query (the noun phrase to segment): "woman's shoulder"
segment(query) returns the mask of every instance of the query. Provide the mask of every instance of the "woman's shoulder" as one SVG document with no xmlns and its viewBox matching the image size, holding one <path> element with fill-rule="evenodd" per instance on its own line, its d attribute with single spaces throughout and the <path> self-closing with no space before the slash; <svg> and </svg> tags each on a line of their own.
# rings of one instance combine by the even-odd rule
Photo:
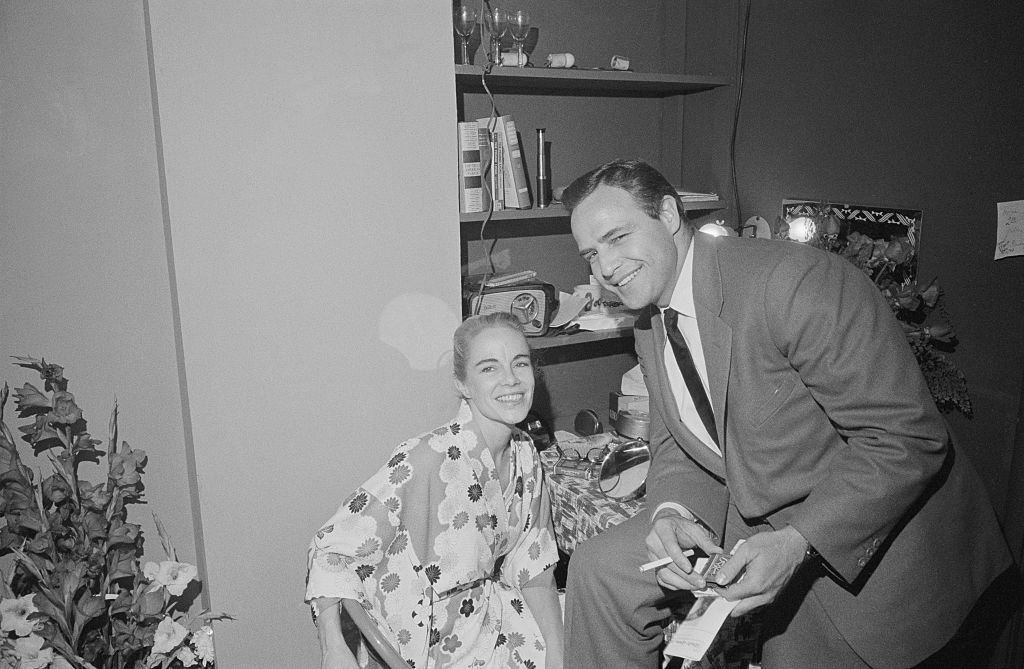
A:
<svg viewBox="0 0 1024 669">
<path fill-rule="evenodd" d="M 459 414 L 445 423 L 404 441 L 393 450 L 386 466 L 391 467 L 400 462 L 413 462 L 417 464 L 436 462 L 448 457 L 455 458 L 476 445 L 476 437 L 467 425 L 473 415 L 460 410 Z"/>
</svg>

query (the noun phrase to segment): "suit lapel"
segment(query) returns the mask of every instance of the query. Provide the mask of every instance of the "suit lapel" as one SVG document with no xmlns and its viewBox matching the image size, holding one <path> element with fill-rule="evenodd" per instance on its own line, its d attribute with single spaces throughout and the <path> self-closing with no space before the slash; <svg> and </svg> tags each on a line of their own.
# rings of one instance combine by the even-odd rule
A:
<svg viewBox="0 0 1024 669">
<path fill-rule="evenodd" d="M 704 234 L 694 233 L 693 290 L 697 323 L 704 355 L 710 390 L 709 397 L 714 412 L 720 447 L 725 457 L 728 439 L 725 423 L 728 383 L 731 363 L 732 337 L 731 327 L 720 316 L 724 302 L 720 267 L 718 263 L 716 238 Z"/>
<path fill-rule="evenodd" d="M 694 435 L 681 420 L 672 390 L 669 383 L 664 361 L 664 353 L 666 342 L 664 324 L 660 311 L 652 309 L 651 320 L 657 322 L 646 332 L 651 338 L 651 355 L 656 386 L 659 390 L 658 397 L 662 414 L 666 419 L 666 426 L 679 446 L 702 467 L 720 479 L 725 479 L 724 461 Z M 712 403 L 716 413 L 716 424 L 720 426 L 716 402 L 712 396 Z M 641 337 L 641 332 L 637 331 L 637 337 Z"/>
</svg>

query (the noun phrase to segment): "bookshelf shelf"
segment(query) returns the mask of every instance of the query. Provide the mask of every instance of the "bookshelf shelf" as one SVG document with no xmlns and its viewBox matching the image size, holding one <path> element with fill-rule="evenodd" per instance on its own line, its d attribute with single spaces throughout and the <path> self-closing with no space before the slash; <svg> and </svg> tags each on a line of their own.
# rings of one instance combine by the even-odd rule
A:
<svg viewBox="0 0 1024 669">
<path fill-rule="evenodd" d="M 494 212 L 491 219 L 487 224 L 486 237 L 505 239 L 532 236 L 561 235 L 571 233 L 569 216 L 561 204 L 556 203 L 546 208 L 536 208 L 525 210 L 510 209 Z M 484 213 L 460 213 L 460 230 L 463 240 L 472 240 L 479 237 L 481 225 L 488 214 Z M 702 202 L 686 202 L 683 207 L 687 212 L 710 211 L 724 209 L 725 205 L 722 200 Z"/>
<path fill-rule="evenodd" d="M 624 339 L 633 339 L 633 328 L 629 327 L 597 331 L 585 331 L 567 335 L 560 335 L 528 338 L 528 342 L 533 350 L 556 349 L 565 349 L 595 342 Z"/>
<path fill-rule="evenodd" d="M 580 69 L 512 68 L 495 68 L 487 76 L 487 87 L 494 93 L 597 96 L 614 97 L 668 97 L 713 89 L 717 87 L 728 85 L 728 81 L 715 77 L 696 75 L 685 75 Z M 485 91 L 481 80 L 484 68 L 474 65 L 455 65 L 456 87 L 463 92 L 480 93 Z"/>
</svg>

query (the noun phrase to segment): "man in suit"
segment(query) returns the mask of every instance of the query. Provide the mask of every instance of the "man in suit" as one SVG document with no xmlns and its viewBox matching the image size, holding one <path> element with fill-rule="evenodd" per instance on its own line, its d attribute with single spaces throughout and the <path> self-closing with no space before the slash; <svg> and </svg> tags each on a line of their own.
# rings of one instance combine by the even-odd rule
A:
<svg viewBox="0 0 1024 669">
<path fill-rule="evenodd" d="M 650 395 L 652 464 L 647 482 L 648 511 L 584 543 L 572 556 L 567 582 L 567 667 L 656 667 L 669 593 L 707 587 L 682 551 L 723 552 L 745 539 L 716 577 L 722 596 L 737 602 L 734 617 L 766 605 L 763 669 L 959 666 L 954 659 L 985 667 L 983 656 L 1003 621 L 986 617 L 992 595 L 1013 591 L 1000 585 L 1015 578 L 1011 557 L 978 475 L 953 445 L 901 329 L 876 286 L 842 257 L 795 243 L 697 234 L 685 220 L 674 188 L 660 173 L 641 161 L 613 161 L 578 178 L 562 195 L 580 253 L 601 285 L 640 313 L 635 328 L 636 350 Z M 674 561 L 654 573 L 639 573 L 638 564 L 667 555 Z"/>
</svg>

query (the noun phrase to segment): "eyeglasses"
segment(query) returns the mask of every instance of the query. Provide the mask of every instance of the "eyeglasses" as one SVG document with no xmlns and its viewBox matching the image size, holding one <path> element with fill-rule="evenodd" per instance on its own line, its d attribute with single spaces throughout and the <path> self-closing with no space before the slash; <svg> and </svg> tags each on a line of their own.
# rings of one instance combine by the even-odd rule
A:
<svg viewBox="0 0 1024 669">
<path fill-rule="evenodd" d="M 555 446 L 560 456 L 555 463 L 553 473 L 580 476 L 590 479 L 597 478 L 603 461 L 609 449 L 607 445 L 597 446 L 592 447 L 582 452 L 574 448 L 563 448 L 555 441 Z"/>
</svg>

